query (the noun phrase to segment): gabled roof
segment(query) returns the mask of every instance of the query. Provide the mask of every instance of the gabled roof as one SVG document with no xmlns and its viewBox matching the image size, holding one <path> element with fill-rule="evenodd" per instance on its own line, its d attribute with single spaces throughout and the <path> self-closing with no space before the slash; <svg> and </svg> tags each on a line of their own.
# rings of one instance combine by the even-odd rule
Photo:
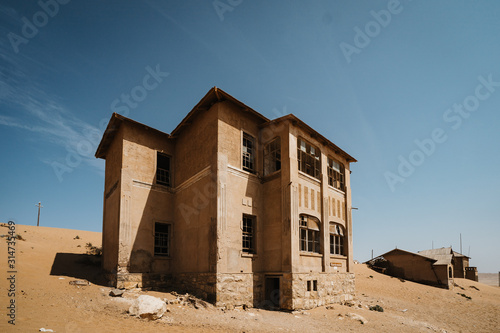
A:
<svg viewBox="0 0 500 333">
<path fill-rule="evenodd" d="M 418 253 L 425 256 L 436 259 L 438 261 L 433 265 L 445 265 L 450 264 L 452 263 L 453 255 L 453 251 L 451 247 L 443 248 L 426 250 L 420 251 Z"/>
<path fill-rule="evenodd" d="M 199 113 L 208 110 L 213 105 L 219 102 L 226 101 L 230 101 L 240 107 L 241 110 L 249 113 L 262 121 L 260 122 L 269 122 L 270 120 L 258 112 L 243 103 L 221 89 L 214 86 L 207 93 L 193 108 L 171 133 L 172 136 L 176 136 L 180 132 L 182 131 L 183 127 L 188 126 L 193 118 Z"/>
<path fill-rule="evenodd" d="M 113 113 L 97 149 L 95 155 L 96 158 L 105 158 L 106 153 L 121 125 L 125 122 L 136 125 L 140 126 L 148 130 L 159 134 L 165 136 L 165 138 L 170 138 L 169 134 L 163 132 L 148 126 L 116 113 Z"/>
<path fill-rule="evenodd" d="M 387 255 L 394 254 L 409 254 L 414 256 L 421 257 L 429 261 L 433 262 L 434 265 L 437 260 L 436 259 L 416 253 L 399 249 L 396 248 L 381 255 L 375 258 L 374 259 L 387 256 Z"/>
<path fill-rule="evenodd" d="M 334 144 L 294 115 L 290 114 L 276 119 L 272 121 L 219 88 L 213 87 L 207 93 L 193 108 L 184 118 L 170 134 L 168 134 L 128 118 L 115 113 L 112 115 L 102 139 L 95 154 L 96 158 L 105 158 L 108 149 L 122 123 L 127 122 L 144 127 L 145 129 L 156 132 L 168 138 L 175 139 L 183 129 L 191 124 L 193 119 L 199 114 L 210 109 L 211 106 L 219 102 L 229 101 L 237 105 L 242 112 L 246 112 L 252 115 L 259 121 L 261 126 L 286 120 L 289 120 L 293 125 L 298 126 L 310 134 L 314 138 L 331 148 L 338 154 L 346 159 L 347 162 L 357 162 L 357 160 Z"/>
<path fill-rule="evenodd" d="M 335 153 L 345 158 L 347 162 L 357 162 L 357 160 L 325 137 L 312 128 L 293 114 L 289 114 L 273 120 L 268 123 L 278 122 L 286 120 L 289 120 L 292 124 L 301 128 L 314 138 L 321 142 L 326 146 L 330 147 Z"/>
</svg>

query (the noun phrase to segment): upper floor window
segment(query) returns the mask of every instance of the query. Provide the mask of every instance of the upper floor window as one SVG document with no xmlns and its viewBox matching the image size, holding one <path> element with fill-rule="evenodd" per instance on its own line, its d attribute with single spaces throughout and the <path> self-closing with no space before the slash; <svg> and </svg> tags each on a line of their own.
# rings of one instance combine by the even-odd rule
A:
<svg viewBox="0 0 500 333">
<path fill-rule="evenodd" d="M 334 187 L 343 191 L 345 190 L 345 170 L 343 165 L 335 160 L 331 158 L 328 158 L 328 168 L 327 166 L 328 174 L 328 181 L 329 185 Z"/>
<path fill-rule="evenodd" d="M 243 170 L 255 173 L 255 153 L 256 155 L 255 146 L 255 139 L 251 136 L 246 133 L 243 133 L 242 159 L 242 166 Z"/>
<path fill-rule="evenodd" d="M 281 169 L 281 146 L 280 139 L 281 138 L 277 137 L 265 146 L 264 151 L 264 175 L 268 175 L 272 173 Z"/>
<path fill-rule="evenodd" d="M 242 251 L 246 253 L 255 253 L 255 230 L 256 224 L 255 220 L 256 220 L 255 216 L 247 215 L 243 215 L 242 232 Z"/>
<path fill-rule="evenodd" d="M 344 248 L 344 236 L 343 227 L 338 224 L 330 223 L 330 254 L 339 255 L 345 255 Z"/>
<path fill-rule="evenodd" d="M 320 229 L 319 227 L 320 223 L 318 219 L 314 217 L 302 214 L 301 214 L 299 218 L 300 230 L 300 250 L 303 251 L 316 253 L 320 253 Z"/>
<path fill-rule="evenodd" d="M 170 256 L 170 248 L 171 224 L 156 222 L 155 225 L 154 251 L 154 256 Z"/>
<path fill-rule="evenodd" d="M 171 186 L 171 160 L 170 156 L 167 155 L 160 152 L 157 152 L 157 160 L 156 179 L 156 183 L 160 185 Z"/>
<path fill-rule="evenodd" d="M 298 137 L 297 143 L 298 155 L 298 166 L 299 170 L 305 173 L 318 179 L 320 179 L 321 162 L 320 161 L 320 153 L 319 149 L 318 149 L 302 139 Z"/>
</svg>

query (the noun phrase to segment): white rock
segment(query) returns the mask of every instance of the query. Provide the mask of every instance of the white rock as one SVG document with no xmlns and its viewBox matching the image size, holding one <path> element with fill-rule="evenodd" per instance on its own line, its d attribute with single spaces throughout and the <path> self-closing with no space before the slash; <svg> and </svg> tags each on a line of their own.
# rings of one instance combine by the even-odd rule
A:
<svg viewBox="0 0 500 333">
<path fill-rule="evenodd" d="M 42 332 L 55 332 L 51 329 L 40 328 L 39 331 Z"/>
<path fill-rule="evenodd" d="M 159 298 L 147 295 L 140 295 L 134 302 L 129 309 L 129 314 L 143 318 L 147 318 L 151 320 L 155 320 L 161 318 L 167 309 L 166 303 Z"/>
</svg>

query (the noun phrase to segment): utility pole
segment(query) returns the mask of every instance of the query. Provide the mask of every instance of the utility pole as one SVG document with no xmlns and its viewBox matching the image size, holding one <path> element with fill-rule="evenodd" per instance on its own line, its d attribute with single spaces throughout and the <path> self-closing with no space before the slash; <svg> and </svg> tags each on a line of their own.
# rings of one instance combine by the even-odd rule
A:
<svg viewBox="0 0 500 333">
<path fill-rule="evenodd" d="M 40 204 L 42 203 L 40 201 L 37 206 L 36 204 L 35 206 L 38 207 L 38 216 L 37 223 L 37 227 L 39 226 L 40 214 L 40 209 L 44 207 Z"/>
<path fill-rule="evenodd" d="M 460 232 L 460 252 L 462 255 L 462 236 Z"/>
</svg>

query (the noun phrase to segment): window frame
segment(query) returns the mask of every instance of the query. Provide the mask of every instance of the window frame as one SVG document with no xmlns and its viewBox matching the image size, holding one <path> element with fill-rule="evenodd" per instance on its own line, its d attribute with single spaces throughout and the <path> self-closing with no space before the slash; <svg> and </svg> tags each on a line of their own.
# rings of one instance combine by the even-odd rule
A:
<svg viewBox="0 0 500 333">
<path fill-rule="evenodd" d="M 321 180 L 321 153 L 320 149 L 306 140 L 298 136 L 297 141 L 297 152 L 298 170 L 319 180 Z"/>
<path fill-rule="evenodd" d="M 242 170 L 255 174 L 256 172 L 256 161 L 257 153 L 256 138 L 248 133 L 243 131 L 242 133 L 241 154 L 242 161 L 241 164 Z M 252 147 L 248 148 L 245 144 L 246 141 L 252 143 Z M 246 151 L 250 149 L 250 152 Z"/>
<path fill-rule="evenodd" d="M 341 225 L 337 223 L 330 223 L 329 234 L 329 249 L 330 255 L 339 256 L 346 256 L 345 251 L 345 228 Z M 332 232 L 332 228 L 334 228 L 335 232 Z"/>
<path fill-rule="evenodd" d="M 155 184 L 161 186 L 172 187 L 172 157 L 169 155 L 160 151 L 157 151 L 156 158 L 155 180 Z M 168 169 L 160 168 L 159 162 L 160 156 L 168 158 Z M 166 181 L 160 180 L 162 179 L 159 180 L 160 175 L 159 171 L 164 171 L 167 175 L 167 179 Z"/>
<path fill-rule="evenodd" d="M 278 136 L 269 141 L 264 147 L 263 157 L 264 163 L 264 176 L 270 175 L 280 170 L 281 170 L 281 138 Z M 276 145 L 273 148 L 272 145 L 274 144 Z"/>
<path fill-rule="evenodd" d="M 256 248 L 256 236 L 257 220 L 255 215 L 243 214 L 241 227 L 242 233 L 242 254 L 247 255 L 254 255 L 257 253 Z M 248 231 L 248 225 L 244 222 L 249 222 L 247 221 L 251 221 L 250 231 Z M 245 246 L 246 242 L 248 242 L 250 246 Z"/>
<path fill-rule="evenodd" d="M 171 251 L 172 229 L 172 224 L 167 222 L 154 221 L 154 230 L 153 249 L 153 253 L 154 257 L 163 258 L 171 258 Z M 166 245 L 158 244 L 157 245 L 157 241 L 161 235 L 166 235 L 165 239 L 166 241 Z M 168 230 L 165 232 L 156 231 L 159 225 L 166 226 Z M 157 248 L 162 249 L 166 248 L 166 251 L 157 251 Z"/>
<path fill-rule="evenodd" d="M 321 223 L 319 219 L 313 216 L 308 215 L 304 214 L 299 214 L 299 251 L 306 253 L 310 253 L 321 254 L 321 250 L 320 233 Z M 313 223 L 317 225 L 317 229 L 312 227 Z M 311 223 L 308 222 L 311 221 Z"/>
<path fill-rule="evenodd" d="M 327 162 L 328 184 L 333 187 L 342 191 L 345 191 L 346 188 L 345 183 L 345 168 L 343 164 L 339 161 L 331 157 L 328 157 Z M 337 171 L 332 164 L 335 163 L 339 166 Z"/>
</svg>

